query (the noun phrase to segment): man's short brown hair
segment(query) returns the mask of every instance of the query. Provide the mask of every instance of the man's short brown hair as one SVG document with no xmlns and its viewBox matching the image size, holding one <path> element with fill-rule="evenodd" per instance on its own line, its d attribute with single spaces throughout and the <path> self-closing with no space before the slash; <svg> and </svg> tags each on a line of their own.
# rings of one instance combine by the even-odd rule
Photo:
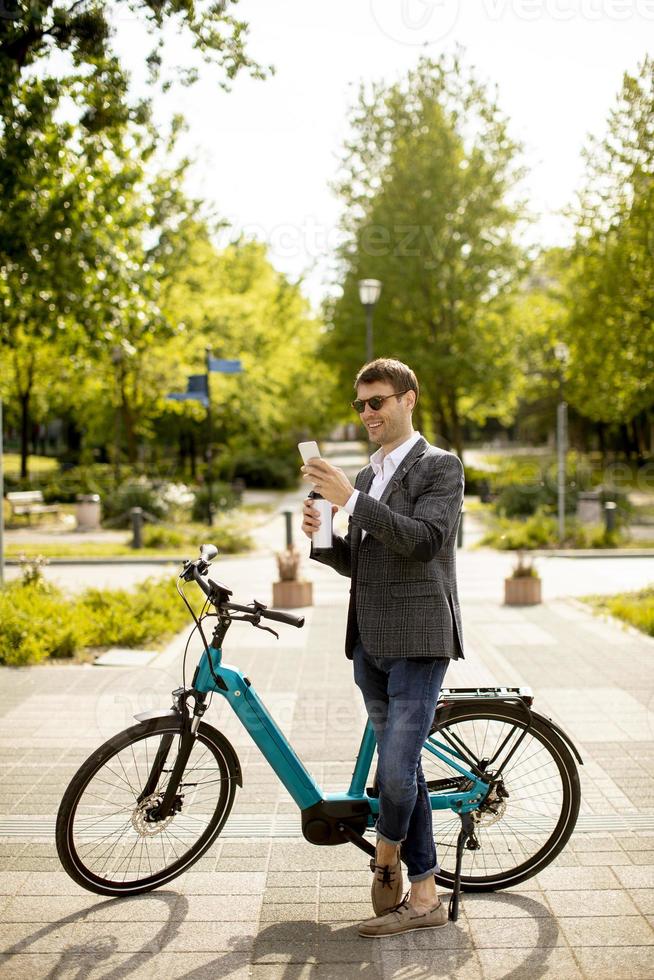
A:
<svg viewBox="0 0 654 980">
<path fill-rule="evenodd" d="M 354 383 L 354 388 L 356 393 L 359 384 L 369 384 L 376 381 L 389 382 L 397 392 L 411 390 L 415 392 L 417 402 L 419 394 L 419 385 L 415 374 L 412 369 L 402 362 L 393 358 L 378 358 L 366 364 L 359 370 Z"/>
</svg>

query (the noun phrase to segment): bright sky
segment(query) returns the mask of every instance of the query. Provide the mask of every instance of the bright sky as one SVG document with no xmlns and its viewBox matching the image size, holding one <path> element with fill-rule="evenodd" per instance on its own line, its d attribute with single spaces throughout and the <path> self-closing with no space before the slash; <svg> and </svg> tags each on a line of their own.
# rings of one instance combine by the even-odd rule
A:
<svg viewBox="0 0 654 980">
<path fill-rule="evenodd" d="M 480 78 L 498 87 L 500 105 L 512 122 L 512 133 L 526 145 L 526 195 L 539 220 L 530 237 L 543 244 L 564 243 L 570 231 L 559 211 L 572 201 L 583 171 L 580 154 L 587 132 L 602 132 L 625 70 L 634 71 L 654 45 L 654 0 L 358 0 L 240 0 L 235 13 L 250 23 L 249 51 L 259 62 L 276 65 L 276 76 L 265 82 L 239 78 L 229 94 L 216 88 L 216 72 L 202 66 L 200 83 L 189 89 L 174 89 L 157 104 L 162 119 L 176 111 L 184 113 L 190 128 L 183 148 L 196 159 L 188 189 L 210 203 L 237 228 L 267 242 L 272 263 L 293 278 L 304 277 L 304 290 L 315 305 L 334 286 L 333 255 L 340 202 L 329 191 L 347 129 L 347 111 L 360 80 L 398 80 L 424 53 L 434 58 L 461 45 Z M 149 45 L 126 14 L 120 22 L 117 46 L 132 69 L 137 89 L 144 74 L 143 59 Z M 176 51 L 179 61 L 190 60 Z"/>
</svg>

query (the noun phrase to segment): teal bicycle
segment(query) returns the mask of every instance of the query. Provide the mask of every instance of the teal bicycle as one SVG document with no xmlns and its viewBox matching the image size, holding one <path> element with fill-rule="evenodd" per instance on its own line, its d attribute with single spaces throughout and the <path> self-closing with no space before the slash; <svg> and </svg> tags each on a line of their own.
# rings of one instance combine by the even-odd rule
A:
<svg viewBox="0 0 654 980">
<path fill-rule="evenodd" d="M 231 590 L 207 577 L 216 547 L 204 544 L 197 560 L 184 562 L 177 586 L 192 615 L 205 647 L 190 683 L 173 691 L 173 707 L 135 716 L 138 723 L 105 742 L 81 765 L 64 794 L 57 817 L 56 844 L 63 867 L 77 884 L 97 894 L 115 896 L 140 894 L 164 885 L 188 869 L 207 851 L 223 829 L 244 778 L 235 750 L 223 734 L 202 720 L 213 692 L 225 698 L 300 809 L 302 835 L 311 843 L 324 846 L 351 843 L 374 856 L 374 843 L 364 835 L 373 828 L 379 811 L 376 781 L 369 778 L 375 750 L 374 733 L 366 724 L 349 787 L 345 792 L 324 794 L 272 718 L 247 676 L 221 661 L 226 632 L 236 620 L 276 634 L 263 620 L 303 627 L 304 619 L 254 602 L 246 606 L 231 602 Z M 580 806 L 579 753 L 561 728 L 532 709 L 533 697 L 529 689 L 517 688 L 443 689 L 421 757 L 434 813 L 435 839 L 441 867 L 436 882 L 451 889 L 450 919 L 458 918 L 459 890 L 490 891 L 515 885 L 544 869 L 560 852 L 574 830 Z M 202 612 L 196 617 L 179 584 L 195 582 L 207 596 Z M 204 628 L 210 616 L 215 619 L 211 641 L 206 640 Z"/>
</svg>

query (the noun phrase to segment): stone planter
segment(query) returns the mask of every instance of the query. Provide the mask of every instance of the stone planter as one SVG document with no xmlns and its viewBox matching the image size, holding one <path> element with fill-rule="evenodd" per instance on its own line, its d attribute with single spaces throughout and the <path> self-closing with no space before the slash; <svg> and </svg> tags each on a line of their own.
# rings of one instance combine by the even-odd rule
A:
<svg viewBox="0 0 654 980">
<path fill-rule="evenodd" d="M 309 606 L 313 605 L 312 584 L 314 583 L 308 581 L 288 580 L 273 582 L 273 606 L 283 608 L 297 608 Z"/>
<path fill-rule="evenodd" d="M 523 576 L 519 577 L 512 577 L 504 579 L 504 600 L 506 605 L 511 605 L 515 606 L 539 604 L 542 600 L 541 595 L 541 579 L 536 576 Z"/>
</svg>

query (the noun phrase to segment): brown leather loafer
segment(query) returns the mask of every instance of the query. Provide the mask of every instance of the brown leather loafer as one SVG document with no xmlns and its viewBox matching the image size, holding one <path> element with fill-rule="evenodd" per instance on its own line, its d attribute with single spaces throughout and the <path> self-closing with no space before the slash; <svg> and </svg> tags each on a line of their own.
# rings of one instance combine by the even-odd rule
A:
<svg viewBox="0 0 654 980">
<path fill-rule="evenodd" d="M 376 916 L 382 916 L 397 905 L 403 893 L 403 886 L 401 862 L 398 851 L 398 858 L 396 863 L 391 865 L 377 865 L 375 859 L 370 859 L 370 868 L 374 875 L 371 891 L 371 900 Z"/>
<path fill-rule="evenodd" d="M 419 929 L 442 927 L 448 923 L 448 913 L 444 904 L 440 901 L 434 908 L 423 913 L 419 913 L 412 909 L 406 899 L 384 915 L 369 919 L 359 924 L 358 929 L 359 936 L 371 938 L 394 935 Z"/>
</svg>

